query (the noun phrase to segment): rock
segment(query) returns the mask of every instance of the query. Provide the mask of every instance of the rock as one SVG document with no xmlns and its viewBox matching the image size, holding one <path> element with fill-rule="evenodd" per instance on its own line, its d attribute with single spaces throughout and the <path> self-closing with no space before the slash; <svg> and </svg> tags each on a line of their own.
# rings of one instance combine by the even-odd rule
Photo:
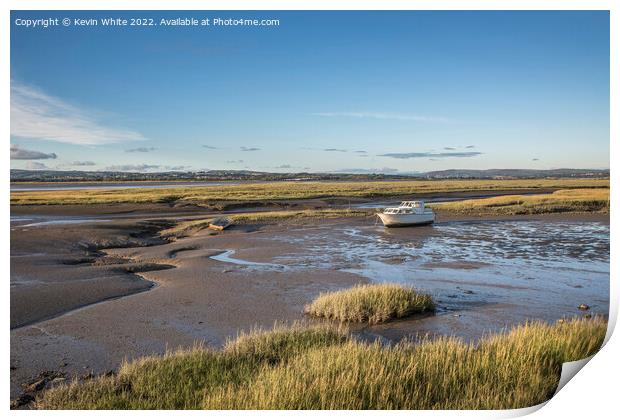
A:
<svg viewBox="0 0 620 420">
<path fill-rule="evenodd" d="M 470 290 L 464 290 L 463 293 L 466 294 L 474 294 L 474 292 Z"/>
<path fill-rule="evenodd" d="M 25 386 L 24 389 L 27 392 L 34 392 L 42 390 L 46 385 L 48 381 L 48 379 L 47 378 L 43 378 L 30 383 Z"/>
<path fill-rule="evenodd" d="M 11 409 L 15 409 L 21 407 L 30 403 L 34 401 L 34 397 L 32 395 L 26 394 L 22 394 L 17 398 L 11 401 L 10 407 Z"/>
<path fill-rule="evenodd" d="M 578 307 L 579 310 L 584 310 L 582 311 L 588 310 L 591 308 L 588 305 L 584 304 L 580 304 Z"/>
</svg>

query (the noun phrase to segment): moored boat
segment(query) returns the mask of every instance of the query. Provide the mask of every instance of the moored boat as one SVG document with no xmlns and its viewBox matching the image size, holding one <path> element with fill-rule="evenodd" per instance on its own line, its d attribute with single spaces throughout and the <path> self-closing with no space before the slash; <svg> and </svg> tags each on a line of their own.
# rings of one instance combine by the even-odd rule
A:
<svg viewBox="0 0 620 420">
<path fill-rule="evenodd" d="M 399 227 L 421 225 L 432 224 L 436 218 L 432 209 L 425 207 L 425 203 L 422 201 L 404 201 L 397 207 L 390 207 L 383 210 L 383 212 L 377 213 L 378 216 L 386 227 Z"/>
</svg>

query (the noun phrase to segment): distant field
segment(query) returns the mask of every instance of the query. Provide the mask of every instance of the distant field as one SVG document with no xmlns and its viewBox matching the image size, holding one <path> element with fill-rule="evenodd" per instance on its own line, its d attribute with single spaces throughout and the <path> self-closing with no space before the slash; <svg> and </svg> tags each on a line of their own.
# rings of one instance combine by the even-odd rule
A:
<svg viewBox="0 0 620 420">
<path fill-rule="evenodd" d="M 582 189 L 558 190 L 551 194 L 521 195 L 502 196 L 483 199 L 470 200 L 434 205 L 433 208 L 449 213 L 476 214 L 501 214 L 506 215 L 575 212 L 591 212 L 608 213 L 610 206 L 610 192 L 608 188 L 597 188 L 593 189 Z"/>
<path fill-rule="evenodd" d="M 421 194 L 482 191 L 487 190 L 510 190 L 596 188 L 609 188 L 609 179 L 529 179 L 525 180 L 459 180 L 413 181 L 347 182 L 278 182 L 184 188 L 143 188 L 128 190 L 113 189 L 105 190 L 100 189 L 65 191 L 11 191 L 11 205 L 53 205 L 131 203 L 187 203 L 206 204 L 226 201 L 231 202 L 246 202 L 270 200 L 308 199 L 327 198 L 372 198 L 396 196 L 415 196 Z"/>
</svg>

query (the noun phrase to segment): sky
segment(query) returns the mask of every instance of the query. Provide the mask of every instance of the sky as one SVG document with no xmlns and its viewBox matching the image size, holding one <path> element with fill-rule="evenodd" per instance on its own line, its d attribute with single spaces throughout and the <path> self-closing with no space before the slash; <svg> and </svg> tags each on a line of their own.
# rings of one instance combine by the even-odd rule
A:
<svg viewBox="0 0 620 420">
<path fill-rule="evenodd" d="M 447 169 L 533 168 L 609 168 L 609 15 L 607 11 L 495 12 L 490 11 L 332 12 L 185 12 L 112 12 L 12 11 L 11 20 L 11 168 L 20 169 L 156 171 L 227 169 L 278 172 L 359 172 L 406 173 Z M 278 26 L 213 26 L 214 18 L 278 19 Z M 110 17 L 153 19 L 154 26 L 103 27 L 101 19 Z M 167 26 L 160 22 L 177 18 L 210 19 L 210 26 Z M 47 18 L 70 19 L 70 25 L 24 26 L 26 21 Z M 96 19 L 99 26 L 76 26 L 75 18 Z"/>
</svg>

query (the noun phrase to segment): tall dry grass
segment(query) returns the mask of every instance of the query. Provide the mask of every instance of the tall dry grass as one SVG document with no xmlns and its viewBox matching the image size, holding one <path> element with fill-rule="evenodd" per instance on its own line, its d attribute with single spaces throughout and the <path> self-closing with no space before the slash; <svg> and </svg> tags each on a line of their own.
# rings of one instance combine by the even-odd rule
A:
<svg viewBox="0 0 620 420">
<path fill-rule="evenodd" d="M 310 315 L 345 322 L 366 322 L 372 324 L 380 323 L 397 318 L 401 318 L 416 313 L 420 313 L 435 310 L 435 305 L 431 295 L 417 292 L 413 288 L 395 284 L 376 284 L 374 285 L 362 285 L 339 291 L 322 294 L 305 307 L 305 312 Z"/>
<path fill-rule="evenodd" d="M 521 180 L 429 180 L 362 182 L 277 182 L 201 187 L 151 188 L 104 190 L 100 189 L 63 191 L 11 191 L 11 205 L 81 204 L 132 203 L 196 203 L 201 204 L 225 201 L 242 202 L 249 202 L 265 200 L 279 200 L 345 197 L 361 197 L 414 196 L 418 194 L 441 193 L 490 190 L 512 190 L 527 189 L 609 188 L 609 179 L 525 179 Z"/>
<path fill-rule="evenodd" d="M 504 215 L 555 213 L 568 212 L 595 212 L 608 213 L 610 207 L 609 188 L 593 188 L 589 189 L 559 190 L 550 194 L 520 195 L 501 196 L 483 199 L 469 200 L 441 204 L 431 206 L 435 209 L 446 212 L 472 214 L 506 214 Z"/>
<path fill-rule="evenodd" d="M 453 338 L 426 339 L 419 343 L 407 342 L 392 346 L 359 342 L 345 336 L 343 332 L 327 326 L 280 328 L 272 332 L 253 332 L 230 343 L 220 352 L 200 347 L 125 364 L 117 375 L 59 386 L 48 391 L 36 402 L 37 408 L 51 409 L 121 408 L 125 409 L 146 408 L 175 409 L 192 408 L 219 409 L 504 409 L 531 406 L 543 402 L 552 396 L 558 383 L 562 363 L 588 357 L 600 349 L 608 326 L 602 317 L 595 317 L 551 325 L 540 322 L 532 322 L 502 334 L 488 336 L 475 345 Z"/>
</svg>

